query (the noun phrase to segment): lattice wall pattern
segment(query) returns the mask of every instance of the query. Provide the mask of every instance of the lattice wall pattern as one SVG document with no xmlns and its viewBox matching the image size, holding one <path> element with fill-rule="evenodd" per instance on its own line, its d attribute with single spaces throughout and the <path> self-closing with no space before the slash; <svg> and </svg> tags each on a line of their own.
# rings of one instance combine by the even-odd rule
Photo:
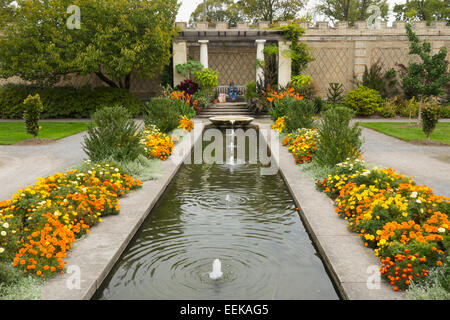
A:
<svg viewBox="0 0 450 320">
<path fill-rule="evenodd" d="M 371 51 L 371 65 L 379 60 L 382 64 L 384 70 L 391 69 L 391 68 L 398 69 L 398 65 L 397 67 L 396 64 L 404 64 L 406 67 L 410 61 L 417 61 L 420 59 L 416 56 L 408 55 L 410 49 L 403 47 L 401 48 L 373 48 Z"/>
<path fill-rule="evenodd" d="M 304 73 L 312 76 L 313 77 L 317 92 L 322 95 L 325 95 L 328 89 L 328 84 L 332 82 L 342 83 L 345 87 L 345 91 L 351 89 L 351 84 L 353 68 L 353 51 L 349 48 L 314 48 L 313 53 L 315 60 L 311 61 Z"/>
<path fill-rule="evenodd" d="M 208 49 L 208 63 L 210 68 L 219 71 L 219 85 L 228 85 L 232 80 L 237 85 L 244 85 L 249 82 L 255 80 L 256 76 L 255 64 L 256 58 L 256 47 L 239 47 L 217 46 L 219 47 L 209 46 Z M 199 61 L 199 47 L 189 47 L 189 55 L 195 60 Z"/>
</svg>

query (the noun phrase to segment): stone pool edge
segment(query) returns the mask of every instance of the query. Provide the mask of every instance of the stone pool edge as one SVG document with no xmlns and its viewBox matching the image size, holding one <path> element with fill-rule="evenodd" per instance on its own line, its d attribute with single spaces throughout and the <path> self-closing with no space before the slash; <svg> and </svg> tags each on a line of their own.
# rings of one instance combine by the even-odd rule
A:
<svg viewBox="0 0 450 320">
<path fill-rule="evenodd" d="M 162 175 L 157 179 L 144 182 L 142 188 L 119 199 L 120 211 L 118 215 L 105 217 L 101 223 L 92 229 L 88 235 L 78 240 L 68 254 L 67 259 L 67 272 L 46 280 L 41 289 L 41 300 L 88 300 L 92 298 L 140 227 L 168 186 L 182 165 L 184 160 L 189 156 L 194 145 L 201 137 L 204 126 L 203 122 L 194 119 L 194 129 L 191 133 L 184 135 L 183 139 L 175 146 L 173 154 L 168 160 L 161 162 Z"/>
<path fill-rule="evenodd" d="M 380 264 L 378 259 L 372 250 L 365 248 L 359 237 L 347 230 L 347 222 L 335 214 L 333 201 L 323 193 L 316 190 L 314 180 L 306 175 L 295 162 L 291 153 L 276 139 L 278 151 L 272 153 L 280 174 L 285 182 L 296 204 L 301 219 L 322 259 L 329 274 L 340 296 L 346 300 L 400 300 L 405 299 L 405 293 L 394 292 L 385 280 L 380 279 L 379 289 L 368 289 L 367 281 L 374 275 Z M 259 127 L 271 131 L 270 124 L 256 122 Z M 277 151 L 270 143 L 274 141 L 267 141 L 271 150 Z"/>
</svg>

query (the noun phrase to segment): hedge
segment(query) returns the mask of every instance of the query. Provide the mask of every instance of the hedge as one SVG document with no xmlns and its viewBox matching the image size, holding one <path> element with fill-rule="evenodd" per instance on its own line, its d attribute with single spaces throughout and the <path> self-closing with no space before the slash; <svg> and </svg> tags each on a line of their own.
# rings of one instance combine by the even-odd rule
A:
<svg viewBox="0 0 450 320">
<path fill-rule="evenodd" d="M 125 89 L 101 87 L 93 89 L 85 87 L 78 89 L 71 87 L 47 87 L 43 88 L 25 85 L 12 85 L 10 84 L 0 88 L 0 118 L 11 119 L 22 119 L 24 110 L 23 101 L 30 95 L 39 94 L 44 107 L 40 117 L 45 119 L 54 118 L 87 118 L 98 109 L 102 106 L 110 106 L 114 104 L 120 104 L 131 112 L 133 116 L 139 115 L 143 109 L 143 102 L 137 97 L 130 93 Z"/>
</svg>

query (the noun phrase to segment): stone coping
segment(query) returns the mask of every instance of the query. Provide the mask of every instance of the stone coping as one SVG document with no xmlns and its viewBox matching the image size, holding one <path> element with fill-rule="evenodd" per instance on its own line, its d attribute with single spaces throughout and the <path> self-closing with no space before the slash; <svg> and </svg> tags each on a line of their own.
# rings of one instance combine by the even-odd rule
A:
<svg viewBox="0 0 450 320">
<path fill-rule="evenodd" d="M 337 290 L 343 299 L 350 300 L 397 300 L 404 299 L 404 293 L 394 292 L 385 280 L 380 279 L 379 289 L 368 289 L 367 282 L 370 276 L 377 272 L 380 264 L 378 259 L 372 250 L 365 248 L 362 242 L 357 235 L 347 230 L 347 222 L 339 217 L 335 212 L 333 201 L 320 191 L 316 190 L 314 181 L 308 176 L 296 165 L 292 155 L 278 140 L 279 155 L 273 151 L 273 157 L 279 167 L 279 171 L 292 195 L 299 210 L 299 214 L 315 245 Z M 270 130 L 270 124 L 254 122 L 264 129 Z"/>
<path fill-rule="evenodd" d="M 203 129 L 203 122 L 194 119 L 194 130 L 189 134 L 184 135 L 179 144 L 175 146 L 173 154 L 165 161 L 161 162 L 162 176 L 158 179 L 144 182 L 143 187 L 119 199 L 120 211 L 118 215 L 105 217 L 100 224 L 92 228 L 89 234 L 75 242 L 67 257 L 67 272 L 47 280 L 42 287 L 42 300 L 84 300 L 91 299 L 111 270 L 125 249 L 171 181 L 181 166 L 184 160 L 188 157 L 195 142 L 200 139 Z M 81 277 L 80 288 L 69 289 L 70 284 L 73 284 L 77 272 Z M 70 273 L 72 266 L 76 266 L 75 272 Z"/>
</svg>

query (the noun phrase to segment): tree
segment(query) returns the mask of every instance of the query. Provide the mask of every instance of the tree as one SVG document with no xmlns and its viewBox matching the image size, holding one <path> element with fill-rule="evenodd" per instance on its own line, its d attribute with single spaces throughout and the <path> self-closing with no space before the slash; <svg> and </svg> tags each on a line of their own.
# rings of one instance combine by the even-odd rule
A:
<svg viewBox="0 0 450 320">
<path fill-rule="evenodd" d="M 372 5 L 379 6 L 381 13 L 381 18 L 386 18 L 388 13 L 389 8 L 386 0 L 321 0 L 320 4 L 315 7 L 317 12 L 324 15 L 328 18 L 333 22 L 342 21 L 348 21 L 352 26 L 355 21 L 362 21 L 367 19 L 367 18 L 374 13 L 367 10 Z"/>
<path fill-rule="evenodd" d="M 410 43 L 409 54 L 417 54 L 420 58 L 422 62 L 410 62 L 406 68 L 404 65 L 398 65 L 403 69 L 402 82 L 403 89 L 407 98 L 414 97 L 420 99 L 418 121 L 420 121 L 422 104 L 425 97 L 438 96 L 444 93 L 443 88 L 450 80 L 450 75 L 448 71 L 448 62 L 446 61 L 447 49 L 444 45 L 436 54 L 432 55 L 431 50 L 431 46 L 429 42 L 420 43 L 419 39 L 413 31 L 411 25 L 407 23 L 406 32 Z"/>
<path fill-rule="evenodd" d="M 237 0 L 236 6 L 242 13 L 243 16 L 248 20 L 253 22 L 262 21 L 267 21 L 272 24 L 275 21 L 283 21 L 292 20 L 296 18 L 300 10 L 305 7 L 305 0 Z"/>
<path fill-rule="evenodd" d="M 447 25 L 450 25 L 450 2 L 447 0 L 407 0 L 405 4 L 395 4 L 393 11 L 397 20 L 401 20 L 410 22 L 415 21 L 427 21 L 428 25 L 431 21 L 440 20 L 447 21 Z"/>
<path fill-rule="evenodd" d="M 236 25 L 238 21 L 242 20 L 241 13 L 234 4 L 233 0 L 206 0 L 201 2 L 192 13 L 189 21 L 190 23 L 197 22 L 205 21 L 214 23 L 219 21 L 224 22 L 228 22 L 230 26 Z M 204 16 L 206 11 L 206 19 Z"/>
<path fill-rule="evenodd" d="M 40 1 L 18 0 L 14 22 L 4 28 L 5 37 L 0 38 L 0 77 L 18 76 L 23 79 L 43 84 L 55 84 L 62 76 L 72 73 L 84 75 L 94 73 L 104 82 L 112 87 L 130 88 L 131 72 L 136 71 L 140 77 L 152 77 L 170 62 L 170 51 L 172 40 L 177 34 L 174 23 L 178 7 L 177 0 L 52 0 Z M 81 10 L 81 29 L 69 29 L 66 22 L 73 13 L 67 13 L 67 8 L 71 5 L 77 5 Z"/>
<path fill-rule="evenodd" d="M 14 12 L 14 7 L 12 4 L 13 1 L 9 0 L 0 0 L 0 29 L 13 20 Z"/>
</svg>

